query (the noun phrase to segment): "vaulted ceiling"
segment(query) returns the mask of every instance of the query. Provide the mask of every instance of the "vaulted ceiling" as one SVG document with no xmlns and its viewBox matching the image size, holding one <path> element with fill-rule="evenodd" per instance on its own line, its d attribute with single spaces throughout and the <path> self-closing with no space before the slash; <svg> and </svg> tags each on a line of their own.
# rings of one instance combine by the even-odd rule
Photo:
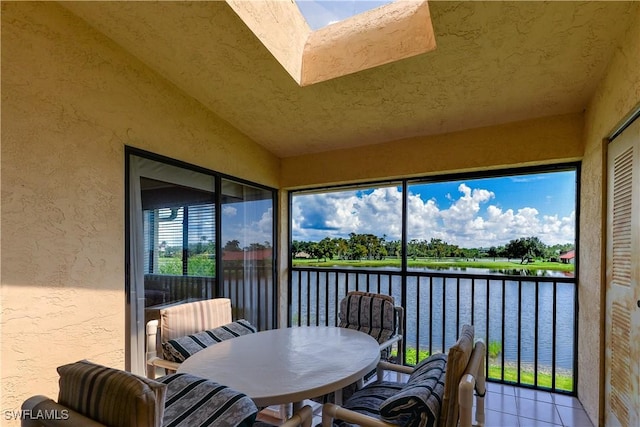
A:
<svg viewBox="0 0 640 427">
<path fill-rule="evenodd" d="M 432 1 L 428 3 L 435 36 L 436 50 L 307 86 L 300 86 L 227 3 L 219 1 L 173 2 L 99 2 L 61 2 L 64 6 L 219 116 L 279 157 L 285 157 L 396 140 L 419 135 L 431 135 L 540 117 L 584 111 L 629 25 L 635 2 L 612 2 Z"/>
</svg>

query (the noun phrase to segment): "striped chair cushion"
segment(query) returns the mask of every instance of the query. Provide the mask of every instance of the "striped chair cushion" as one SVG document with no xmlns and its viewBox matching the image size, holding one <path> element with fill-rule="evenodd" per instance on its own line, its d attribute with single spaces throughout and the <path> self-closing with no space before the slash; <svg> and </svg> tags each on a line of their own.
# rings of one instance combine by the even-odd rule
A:
<svg viewBox="0 0 640 427">
<path fill-rule="evenodd" d="M 258 330 L 245 319 L 240 320 L 212 329 L 170 340 L 166 342 L 162 343 L 164 359 L 180 363 L 190 356 L 207 347 L 221 341 L 248 334 L 254 333 Z"/>
<path fill-rule="evenodd" d="M 60 376 L 58 403 L 68 407 L 100 423 L 114 427 L 130 427 L 139 426 L 158 427 L 162 425 L 165 394 L 167 386 L 159 382 L 135 375 L 128 372 L 99 365 L 84 360 L 78 362 L 62 366 L 57 369 Z"/>
<path fill-rule="evenodd" d="M 410 427 L 432 427 L 437 426 L 440 413 L 442 398 L 444 394 L 444 385 L 447 356 L 443 354 L 436 354 L 419 363 L 415 368 L 404 388 L 398 393 L 384 401 L 380 407 L 380 413 L 382 418 L 387 421 L 398 421 L 403 420 L 403 425 Z"/>
<path fill-rule="evenodd" d="M 163 426 L 170 427 L 213 426 L 222 427 L 249 427 L 253 425 L 258 412 L 257 408 L 252 400 L 244 394 L 217 383 L 188 374 L 179 373 L 163 377 L 160 381 L 168 386 L 165 404 Z"/>
<path fill-rule="evenodd" d="M 230 299 L 224 298 L 211 299 L 176 305 L 160 310 L 160 341 L 164 342 L 187 335 L 218 327 L 232 322 L 231 303 Z M 162 350 L 158 349 L 160 354 Z"/>
<path fill-rule="evenodd" d="M 381 403 L 393 396 L 402 390 L 405 384 L 393 382 L 382 382 L 378 383 L 373 383 L 368 385 L 354 393 L 342 406 L 353 411 L 379 419 L 381 419 L 380 409 Z M 351 427 L 355 425 L 342 420 L 335 420 L 334 425 L 338 427 Z"/>
<path fill-rule="evenodd" d="M 395 334 L 396 327 L 395 322 L 394 301 L 391 296 L 364 292 L 354 291 L 348 293 L 345 298 L 341 299 L 339 317 L 339 326 L 347 328 L 354 329 L 364 332 L 376 338 L 379 343 L 385 342 Z"/>
</svg>

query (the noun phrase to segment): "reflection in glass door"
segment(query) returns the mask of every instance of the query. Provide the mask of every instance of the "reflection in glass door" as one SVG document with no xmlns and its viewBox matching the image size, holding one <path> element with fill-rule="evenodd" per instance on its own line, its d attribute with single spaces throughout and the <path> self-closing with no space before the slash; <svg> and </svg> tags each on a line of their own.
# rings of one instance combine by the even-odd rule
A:
<svg viewBox="0 0 640 427">
<path fill-rule="evenodd" d="M 163 161 L 144 157 L 132 149 L 128 157 L 127 262 L 126 272 L 127 322 L 128 339 L 126 345 L 127 359 L 126 368 L 136 373 L 145 373 L 145 326 L 148 321 L 159 318 L 159 312 L 163 307 L 205 299 L 224 297 L 231 298 L 234 319 L 246 319 L 261 330 L 276 327 L 275 303 L 274 220 L 275 190 L 222 177 L 214 172 L 177 165 L 169 160 Z"/>
<path fill-rule="evenodd" d="M 275 315 L 271 301 L 275 301 L 274 288 L 274 208 L 274 192 L 223 178 L 222 182 L 221 227 L 222 266 L 221 295 L 230 298 L 237 317 L 245 318 L 261 330 L 273 328 Z"/>
<path fill-rule="evenodd" d="M 144 232 L 144 270 L 145 310 L 164 307 L 170 304 L 189 302 L 213 297 L 215 285 L 215 207 L 214 192 L 205 190 L 190 188 L 179 185 L 140 177 L 141 188 Z"/>
<path fill-rule="evenodd" d="M 131 155 L 129 161 L 128 259 L 127 298 L 130 304 L 127 319 L 130 338 L 127 343 L 128 360 L 127 367 L 134 372 L 145 372 L 145 326 L 148 321 L 159 318 L 159 310 L 170 305 L 216 297 L 216 201 L 215 192 L 216 180 L 214 176 L 142 157 Z"/>
</svg>

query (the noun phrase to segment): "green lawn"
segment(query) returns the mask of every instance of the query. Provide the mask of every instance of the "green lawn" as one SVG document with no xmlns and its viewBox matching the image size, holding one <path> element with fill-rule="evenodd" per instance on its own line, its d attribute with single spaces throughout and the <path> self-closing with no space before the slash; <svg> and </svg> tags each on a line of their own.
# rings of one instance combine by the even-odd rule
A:
<svg viewBox="0 0 640 427">
<path fill-rule="evenodd" d="M 407 348 L 405 357 L 407 365 L 415 365 L 419 362 L 429 357 L 429 351 L 425 350 L 420 350 L 418 359 L 418 351 L 414 348 Z M 391 354 L 395 355 L 395 351 Z"/>
<path fill-rule="evenodd" d="M 522 264 L 518 261 L 494 261 L 490 259 L 486 259 L 474 261 L 468 261 L 464 259 L 457 260 L 445 259 L 441 260 L 433 259 L 419 259 L 413 260 L 409 259 L 408 262 L 408 268 L 425 268 L 440 269 L 457 268 L 461 269 L 468 268 L 477 268 L 501 270 L 511 270 L 515 269 L 532 270 L 547 270 L 572 272 L 575 267 L 571 264 L 567 264 L 555 262 L 549 262 L 537 261 L 526 264 Z M 388 258 L 383 260 L 340 260 L 336 259 L 323 261 L 303 259 L 293 259 L 293 266 L 306 267 L 358 267 L 365 268 L 388 267 L 400 267 L 400 260 Z"/>
<path fill-rule="evenodd" d="M 196 255 L 189 258 L 188 267 L 188 274 L 194 276 L 215 277 L 215 260 L 204 254 Z M 183 268 L 182 259 L 177 257 L 159 257 L 158 261 L 160 274 L 175 275 L 183 275 Z"/>
<path fill-rule="evenodd" d="M 573 391 L 573 381 L 572 376 L 556 374 L 556 383 L 555 385 L 557 389 L 567 391 Z M 538 371 L 537 381 L 538 379 L 537 386 L 551 388 L 552 386 L 552 377 L 550 373 L 542 371 Z M 520 372 L 520 384 L 533 385 L 534 383 L 534 371 L 522 370 Z M 510 367 L 506 366 L 504 370 L 504 380 L 507 381 L 517 383 L 517 368 Z M 497 379 L 501 379 L 501 371 L 499 365 L 490 365 L 488 378 Z"/>
<path fill-rule="evenodd" d="M 419 357 L 415 348 L 407 348 L 406 357 L 406 363 L 409 365 L 415 365 L 420 361 L 428 358 L 429 354 L 428 350 L 420 350 Z M 556 388 L 565 391 L 573 391 L 573 377 L 566 375 L 556 374 Z M 540 387 L 552 388 L 552 377 L 550 373 L 542 370 L 538 372 L 537 385 Z M 526 385 L 534 385 L 534 372 L 529 370 L 521 369 L 520 374 L 520 383 Z M 504 381 L 517 383 L 518 379 L 517 374 L 517 368 L 508 366 L 505 366 L 504 373 Z M 490 364 L 489 369 L 488 378 L 501 380 L 501 370 L 499 365 Z M 396 352 L 391 353 L 395 356 Z"/>
</svg>

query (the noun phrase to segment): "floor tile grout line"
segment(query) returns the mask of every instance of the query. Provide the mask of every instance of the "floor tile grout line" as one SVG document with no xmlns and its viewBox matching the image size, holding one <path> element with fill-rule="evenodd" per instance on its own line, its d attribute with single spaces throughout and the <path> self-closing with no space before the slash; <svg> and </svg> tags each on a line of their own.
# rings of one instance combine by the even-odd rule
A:
<svg viewBox="0 0 640 427">
<path fill-rule="evenodd" d="M 563 403 L 557 403 L 553 392 L 548 395 L 540 394 L 545 400 L 536 399 L 536 395 L 539 391 L 533 389 L 533 393 L 527 392 L 527 396 L 520 396 L 517 389 L 510 389 L 505 386 L 487 387 L 488 399 L 492 396 L 497 400 L 511 400 L 510 396 L 515 400 L 516 408 L 516 414 L 509 412 L 504 412 L 504 406 L 488 408 L 485 403 L 485 415 L 492 415 L 498 417 L 506 417 L 511 420 L 516 420 L 517 424 L 522 426 L 522 420 L 527 420 L 525 424 L 530 424 L 532 421 L 555 427 L 575 427 L 575 425 L 570 423 L 566 423 L 561 414 L 560 407 L 565 408 L 564 410 L 574 411 L 582 415 L 587 419 L 589 418 L 584 409 L 574 397 L 566 396 L 562 395 Z M 525 402 L 529 403 L 534 406 L 538 405 L 545 408 L 551 405 L 556 415 L 550 418 L 546 417 L 541 418 L 535 416 L 535 412 L 520 413 L 521 405 Z M 579 406 L 575 406 L 577 401 Z M 475 401 L 474 403 L 474 412 L 475 410 Z M 554 424 L 558 422 L 561 424 Z M 548 401 L 549 397 L 551 401 Z"/>
</svg>

